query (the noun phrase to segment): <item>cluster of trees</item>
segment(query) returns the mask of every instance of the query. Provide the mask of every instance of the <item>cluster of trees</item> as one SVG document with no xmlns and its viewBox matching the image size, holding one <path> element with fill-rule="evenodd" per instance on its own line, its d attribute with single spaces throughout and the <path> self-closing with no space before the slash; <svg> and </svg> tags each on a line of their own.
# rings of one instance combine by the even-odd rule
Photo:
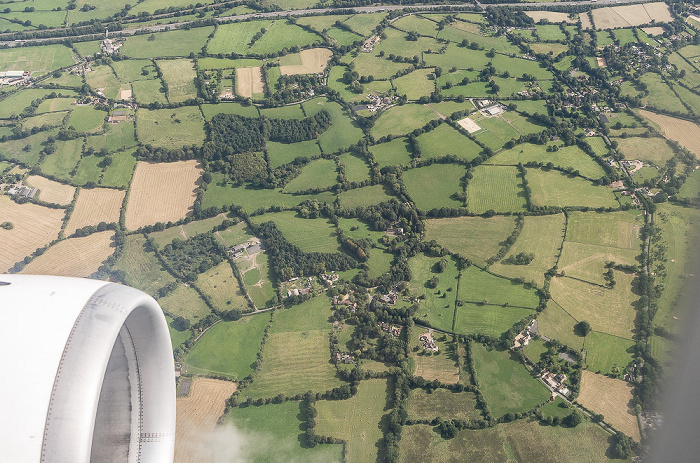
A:
<svg viewBox="0 0 700 463">
<path fill-rule="evenodd" d="M 527 15 L 524 11 L 507 8 L 486 8 L 486 17 L 489 21 L 489 22 L 498 26 L 507 27 L 528 27 L 534 25 L 534 20 Z M 497 3 L 501 0 L 488 0 L 483 3 Z"/>
<path fill-rule="evenodd" d="M 285 104 L 300 100 L 309 94 L 309 90 L 313 90 L 317 93 L 326 93 L 327 88 L 324 84 L 324 78 L 315 74 L 306 74 L 302 75 L 283 75 L 279 77 L 275 91 L 269 99 L 269 102 L 275 104 Z"/>
<path fill-rule="evenodd" d="M 176 238 L 169 244 L 165 246 L 161 252 L 162 256 L 166 259 L 172 271 L 182 278 L 187 281 L 196 281 L 199 273 L 203 273 L 222 262 L 225 254 L 225 250 L 223 246 L 212 233 L 203 233 L 190 238 L 186 241 Z"/>
<path fill-rule="evenodd" d="M 534 253 L 529 253 L 521 252 L 514 256 L 512 255 L 502 261 L 503 264 L 516 265 L 527 265 L 533 261 L 535 257 Z"/>
<path fill-rule="evenodd" d="M 272 268 L 280 279 L 285 281 L 295 276 L 314 275 L 329 271 L 344 271 L 357 266 L 357 261 L 348 255 L 341 253 L 335 253 L 305 252 L 289 242 L 276 227 L 274 222 L 269 221 L 261 224 L 255 228 L 255 234 L 261 238 L 267 248 Z"/>
</svg>

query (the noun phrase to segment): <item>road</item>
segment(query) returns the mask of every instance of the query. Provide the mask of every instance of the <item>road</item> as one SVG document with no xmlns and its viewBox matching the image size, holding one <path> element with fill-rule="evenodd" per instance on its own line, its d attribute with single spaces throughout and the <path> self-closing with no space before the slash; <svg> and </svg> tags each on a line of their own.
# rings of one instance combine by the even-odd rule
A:
<svg viewBox="0 0 700 463">
<path fill-rule="evenodd" d="M 430 5 L 423 4 L 407 5 L 378 5 L 348 8 L 328 8 L 293 10 L 287 10 L 274 12 L 252 13 L 213 18 L 216 22 L 221 23 L 261 18 L 277 18 L 289 16 L 299 16 L 311 14 L 322 14 L 336 11 L 349 10 L 361 13 L 370 13 L 400 10 L 408 8 L 419 10 L 429 10 L 445 8 L 464 8 L 473 7 L 474 3 L 464 3 L 462 4 L 452 4 Z M 502 7 L 506 6 L 531 7 L 563 6 L 578 5 L 614 5 L 634 3 L 640 3 L 646 0 L 590 0 L 534 3 L 507 3 L 485 4 L 475 0 L 477 6 L 483 9 L 489 7 Z M 202 20 L 198 19 L 167 24 L 138 27 L 114 32 L 113 35 L 133 35 L 139 33 L 157 32 L 165 30 L 179 28 Z M 94 36 L 95 34 L 73 36 L 63 36 L 47 38 L 27 39 L 26 43 L 38 43 L 68 39 L 75 39 Z M 0 46 L 14 47 L 19 44 L 13 40 L 9 41 L 0 41 Z"/>
</svg>

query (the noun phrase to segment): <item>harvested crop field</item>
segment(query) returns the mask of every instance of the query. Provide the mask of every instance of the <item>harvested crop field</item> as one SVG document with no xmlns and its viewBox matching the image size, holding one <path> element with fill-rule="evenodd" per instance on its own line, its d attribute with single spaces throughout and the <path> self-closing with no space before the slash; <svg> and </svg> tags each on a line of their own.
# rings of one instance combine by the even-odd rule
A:
<svg viewBox="0 0 700 463">
<path fill-rule="evenodd" d="M 135 229 L 160 222 L 176 221 L 186 216 L 190 210 L 196 196 L 195 191 L 201 175 L 201 167 L 196 160 L 168 163 L 157 163 L 139 162 L 136 168 L 131 185 L 126 213 L 125 224 L 127 229 Z"/>
<path fill-rule="evenodd" d="M 52 209 L 37 205 L 28 203 L 20 205 L 14 202 L 8 197 L 2 196 L 0 200 L 0 223 L 9 222 L 13 225 L 13 230 L 0 229 L 0 272 L 5 272 L 15 263 L 34 251 L 38 248 L 47 244 L 56 239 L 60 230 L 65 211 L 61 209 Z"/>
<path fill-rule="evenodd" d="M 655 27 L 645 27 L 641 29 L 648 35 L 653 36 L 661 36 L 664 32 L 664 31 L 663 27 L 657 26 L 653 26 Z"/>
<path fill-rule="evenodd" d="M 112 241 L 113 231 L 103 231 L 79 238 L 73 238 L 61 241 L 49 248 L 46 252 L 29 263 L 20 273 L 27 274 L 34 274 L 79 277 L 87 277 L 96 272 L 102 263 L 113 253 Z"/>
<path fill-rule="evenodd" d="M 192 383 L 189 396 L 177 398 L 177 419 L 175 445 L 175 461 L 179 463 L 195 463 L 211 461 L 212 457 L 211 453 L 212 435 L 219 417 L 223 414 L 225 407 L 225 401 L 235 392 L 237 385 L 232 382 L 206 378 L 197 378 Z"/>
<path fill-rule="evenodd" d="M 282 75 L 308 74 L 317 73 L 322 73 L 325 69 L 332 54 L 331 50 L 324 48 L 313 48 L 311 49 L 302 50 L 299 55 L 302 64 L 286 65 L 280 65 L 280 71 Z"/>
<path fill-rule="evenodd" d="M 655 3 L 610 7 L 595 9 L 592 11 L 593 19 L 596 29 L 606 29 L 621 28 L 633 26 L 637 26 L 650 23 L 653 18 L 657 22 L 672 22 L 673 20 L 666 4 L 662 2 L 655 2 Z"/>
<path fill-rule="evenodd" d="M 49 203 L 53 203 L 61 205 L 67 205 L 71 203 L 75 192 L 75 187 L 69 185 L 65 185 L 58 182 L 53 181 L 41 176 L 32 175 L 26 178 L 26 184 L 39 189 L 38 199 Z"/>
<path fill-rule="evenodd" d="M 95 188 L 91 189 L 82 189 L 79 193 L 74 209 L 67 226 L 65 232 L 67 236 L 71 235 L 78 229 L 83 227 L 92 225 L 96 226 L 101 222 L 110 223 L 115 222 L 119 222 L 120 214 L 120 210 L 124 199 L 125 191 L 121 190 L 104 188 Z"/>
<path fill-rule="evenodd" d="M 640 114 L 654 123 L 658 125 L 661 129 L 662 134 L 668 138 L 677 142 L 691 151 L 700 159 L 700 126 L 692 122 L 644 110 L 640 110 Z"/>
<path fill-rule="evenodd" d="M 577 401 L 590 410 L 604 415 L 606 421 L 635 440 L 640 441 L 640 433 L 635 413 L 631 405 L 633 396 L 633 385 L 625 381 L 596 374 L 587 370 L 582 370 L 581 391 Z"/>
<path fill-rule="evenodd" d="M 255 94 L 264 93 L 264 84 L 260 67 L 248 67 L 244 68 L 236 68 L 236 93 L 240 96 L 248 98 L 252 97 Z"/>
</svg>

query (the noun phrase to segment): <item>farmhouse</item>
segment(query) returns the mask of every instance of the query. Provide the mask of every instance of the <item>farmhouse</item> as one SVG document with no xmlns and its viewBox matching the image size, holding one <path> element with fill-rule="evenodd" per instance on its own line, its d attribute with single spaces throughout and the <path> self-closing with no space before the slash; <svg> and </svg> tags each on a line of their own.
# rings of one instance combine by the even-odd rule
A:
<svg viewBox="0 0 700 463">
<path fill-rule="evenodd" d="M 8 195 L 17 195 L 21 197 L 32 199 L 37 195 L 39 190 L 36 188 L 32 188 L 25 186 L 16 186 L 8 190 Z"/>
<path fill-rule="evenodd" d="M 387 323 L 381 321 L 378 325 L 382 330 L 383 331 L 389 334 L 393 337 L 398 338 L 401 334 L 403 327 L 399 325 L 391 325 Z"/>
<path fill-rule="evenodd" d="M 350 364 L 354 363 L 354 358 L 352 355 L 345 353 L 341 352 L 337 352 L 334 360 L 336 364 L 339 363 Z"/>
<path fill-rule="evenodd" d="M 436 342 L 432 337 L 431 331 L 427 331 L 429 332 L 424 333 L 419 336 L 419 340 L 422 344 L 424 351 L 438 352 L 439 349 Z"/>
</svg>

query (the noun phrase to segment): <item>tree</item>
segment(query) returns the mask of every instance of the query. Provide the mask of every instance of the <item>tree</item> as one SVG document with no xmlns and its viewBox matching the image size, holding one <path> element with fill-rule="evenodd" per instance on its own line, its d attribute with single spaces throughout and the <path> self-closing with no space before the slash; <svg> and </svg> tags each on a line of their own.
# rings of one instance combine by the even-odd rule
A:
<svg viewBox="0 0 700 463">
<path fill-rule="evenodd" d="M 185 317 L 179 316 L 172 323 L 173 328 L 174 328 L 179 331 L 184 331 L 190 328 L 190 320 L 183 318 Z"/>
<path fill-rule="evenodd" d="M 564 418 L 564 421 L 563 421 L 565 425 L 571 427 L 575 427 L 582 423 L 583 421 L 583 417 L 582 413 L 577 410 L 574 410 L 571 414 Z"/>
<path fill-rule="evenodd" d="M 586 336 L 590 333 L 591 329 L 590 323 L 584 320 L 575 325 L 575 332 L 581 336 L 585 337 Z"/>
</svg>

